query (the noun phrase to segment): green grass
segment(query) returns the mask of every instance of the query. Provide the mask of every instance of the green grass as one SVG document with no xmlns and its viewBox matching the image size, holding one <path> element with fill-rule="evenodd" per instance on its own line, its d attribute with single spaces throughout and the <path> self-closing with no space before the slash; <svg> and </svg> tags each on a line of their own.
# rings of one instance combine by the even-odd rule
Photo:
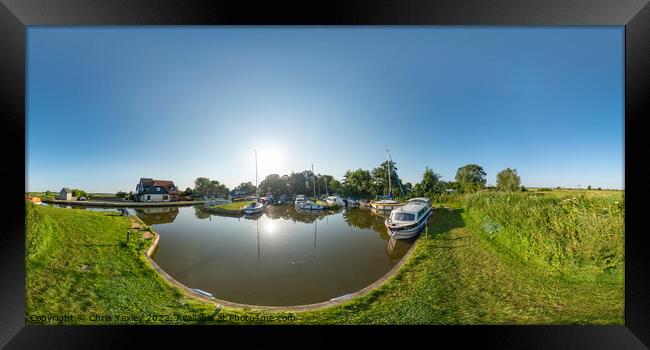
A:
<svg viewBox="0 0 650 350">
<path fill-rule="evenodd" d="M 163 323 L 270 323 L 264 317 L 293 316 L 298 320 L 279 323 L 338 324 L 623 324 L 624 289 L 622 279 L 611 268 L 608 273 L 598 273 L 593 269 L 558 269 L 552 264 L 523 259 L 510 248 L 487 236 L 475 206 L 467 210 L 461 208 L 436 210 L 426 233 L 420 236 L 411 259 L 386 284 L 367 295 L 338 306 L 315 311 L 271 313 L 264 311 L 224 308 L 219 315 L 222 321 L 208 321 L 163 319 Z M 127 218 L 89 211 L 28 205 L 27 242 L 36 242 L 42 238 L 47 242 L 31 243 L 33 256 L 27 259 L 26 294 L 28 324 L 30 315 L 80 315 L 103 314 L 171 315 L 188 318 L 197 315 L 210 315 L 216 304 L 187 297 L 160 277 L 148 264 L 142 255 L 149 242 L 140 243 L 138 232 L 127 247 L 123 242 L 129 223 Z M 249 317 L 248 321 L 233 321 L 232 316 Z M 64 323 L 91 323 L 95 322 L 72 320 Z M 114 319 L 102 323 L 113 324 L 122 322 Z"/>
<path fill-rule="evenodd" d="M 254 203 L 254 201 L 238 201 L 236 202 L 228 203 L 211 206 L 210 208 L 219 209 L 223 209 L 231 211 L 236 211 L 241 210 L 246 206 L 252 203 Z"/>
<path fill-rule="evenodd" d="M 464 206 L 475 220 L 481 224 L 477 231 L 481 233 L 484 239 L 500 246 L 502 250 L 523 260 L 534 262 L 563 271 L 582 270 L 592 276 L 604 273 L 622 278 L 624 262 L 624 201 L 609 197 L 589 196 L 581 193 L 575 196 L 539 196 L 526 193 L 482 192 L 467 196 Z"/>
<path fill-rule="evenodd" d="M 71 323 L 93 323 L 88 318 L 92 315 L 124 315 L 132 313 L 149 314 L 163 313 L 168 314 L 189 313 L 196 309 L 184 298 L 179 290 L 168 285 L 146 262 L 143 254 L 150 242 L 141 239 L 141 233 L 137 231 L 132 234 L 130 244 L 126 245 L 126 233 L 130 225 L 129 219 L 115 215 L 75 209 L 65 209 L 27 204 L 26 211 L 26 315 L 28 324 L 38 323 L 29 317 L 72 315 L 75 319 Z M 77 319 L 82 314 L 86 320 Z"/>
</svg>

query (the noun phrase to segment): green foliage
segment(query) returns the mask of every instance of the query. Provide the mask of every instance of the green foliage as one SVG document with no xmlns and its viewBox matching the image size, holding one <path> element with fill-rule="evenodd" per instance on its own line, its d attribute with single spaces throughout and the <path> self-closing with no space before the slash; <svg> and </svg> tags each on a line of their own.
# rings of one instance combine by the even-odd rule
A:
<svg viewBox="0 0 650 350">
<path fill-rule="evenodd" d="M 526 193 L 497 193 L 483 192 L 466 196 L 464 204 L 470 215 L 483 225 L 496 225 L 498 230 L 491 232 L 485 232 L 495 243 L 526 261 L 535 261 L 541 264 L 564 270 L 583 269 L 598 273 L 612 270 L 622 275 L 624 256 L 624 202 L 606 198 L 589 198 L 583 195 L 572 197 L 533 196 Z"/>
<path fill-rule="evenodd" d="M 385 161 L 371 171 L 372 179 L 372 195 L 376 196 L 381 195 L 400 194 L 400 188 L 399 179 L 397 175 L 397 171 L 398 169 L 395 162 Z M 389 193 L 389 183 L 388 179 L 389 177 L 388 173 L 390 170 L 390 187 L 391 193 Z"/>
<path fill-rule="evenodd" d="M 72 189 L 72 196 L 75 197 L 79 198 L 80 197 L 88 197 L 88 195 L 85 191 L 78 189 Z"/>
<path fill-rule="evenodd" d="M 457 183 L 458 189 L 463 192 L 474 192 L 479 190 L 485 187 L 486 181 L 486 174 L 482 167 L 478 165 L 474 164 L 470 164 L 462 167 L 458 169 L 456 175 L 455 179 Z"/>
<path fill-rule="evenodd" d="M 369 170 L 358 169 L 352 171 L 348 170 L 345 174 L 342 183 L 342 195 L 357 198 L 370 198 L 373 194 L 373 178 Z"/>
<path fill-rule="evenodd" d="M 234 191 L 236 191 L 245 196 L 250 195 L 252 195 L 256 193 L 256 189 L 255 185 L 252 184 L 252 182 L 243 182 L 234 188 Z"/>
<path fill-rule="evenodd" d="M 541 191 L 548 192 L 553 191 L 549 188 L 540 188 L 538 189 L 537 190 L 537 191 Z M 559 190 L 559 187 L 558 188 Z"/>
<path fill-rule="evenodd" d="M 202 196 L 217 197 L 223 197 L 227 198 L 230 191 L 227 187 L 216 180 L 211 180 L 204 177 L 200 177 L 195 180 L 195 185 L 194 192 Z"/>
<path fill-rule="evenodd" d="M 445 183 L 441 181 L 441 177 L 438 173 L 432 172 L 434 171 L 426 166 L 423 176 L 422 181 L 418 183 L 413 187 L 413 192 L 409 195 L 412 197 L 428 197 L 432 198 L 441 194 L 442 194 L 446 187 Z"/>
<path fill-rule="evenodd" d="M 521 179 L 517 173 L 516 169 L 506 168 L 498 173 L 496 181 L 497 181 L 497 189 L 501 191 L 515 191 L 520 189 L 521 183 Z"/>
<path fill-rule="evenodd" d="M 181 194 L 184 196 L 191 196 L 194 192 L 191 188 L 187 187 Z"/>
<path fill-rule="evenodd" d="M 115 195 L 115 197 L 120 198 L 122 199 L 127 197 L 128 195 L 127 193 L 122 191 L 118 191 Z"/>
<path fill-rule="evenodd" d="M 271 194 L 276 197 L 288 192 L 290 187 L 286 180 L 281 177 L 277 174 L 269 174 L 259 185 L 259 192 L 260 196 Z"/>
</svg>

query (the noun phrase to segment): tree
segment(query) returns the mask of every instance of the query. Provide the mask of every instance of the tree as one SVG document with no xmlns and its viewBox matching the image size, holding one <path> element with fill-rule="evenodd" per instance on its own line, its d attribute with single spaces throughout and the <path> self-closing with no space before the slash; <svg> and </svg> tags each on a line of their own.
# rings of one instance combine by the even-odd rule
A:
<svg viewBox="0 0 650 350">
<path fill-rule="evenodd" d="M 417 196 L 431 197 L 444 191 L 445 185 L 441 180 L 441 176 L 433 171 L 433 170 L 427 167 L 426 166 L 422 181 L 414 186 L 414 195 Z"/>
<path fill-rule="evenodd" d="M 209 190 L 210 186 L 210 180 L 204 177 L 200 177 L 195 180 L 195 184 L 194 191 L 199 194 L 202 195 L 206 195 Z"/>
<path fill-rule="evenodd" d="M 278 174 L 269 174 L 259 185 L 260 195 L 264 195 L 271 194 L 274 196 L 278 196 L 289 191 L 289 184 L 282 179 Z"/>
<path fill-rule="evenodd" d="M 592 188 L 590 184 L 587 188 L 589 190 L 593 189 Z"/>
<path fill-rule="evenodd" d="M 372 195 L 390 195 L 396 193 L 400 193 L 400 188 L 399 179 L 397 175 L 397 167 L 395 162 L 384 161 L 377 167 L 373 169 L 371 173 L 373 181 L 373 188 Z M 390 171 L 390 194 L 389 192 L 388 172 Z M 390 168 L 388 167 L 390 162 Z"/>
<path fill-rule="evenodd" d="M 75 197 L 79 198 L 80 197 L 87 197 L 87 193 L 85 191 L 78 189 L 73 189 L 72 192 L 72 196 Z"/>
<path fill-rule="evenodd" d="M 352 171 L 348 170 L 345 174 L 342 183 L 341 193 L 345 196 L 360 198 L 368 198 L 372 196 L 373 192 L 373 179 L 371 174 L 368 170 L 360 169 Z"/>
<path fill-rule="evenodd" d="M 122 199 L 126 198 L 127 197 L 127 193 L 122 191 L 118 191 L 115 195 L 115 197 Z"/>
<path fill-rule="evenodd" d="M 304 172 L 294 173 L 292 172 L 289 176 L 289 180 L 288 182 L 291 189 L 291 194 L 307 194 L 307 183 L 306 178 Z"/>
<path fill-rule="evenodd" d="M 330 181 L 329 179 L 328 187 L 329 193 L 339 193 L 341 188 L 341 182 L 333 178 Z"/>
<path fill-rule="evenodd" d="M 458 184 L 459 190 L 466 192 L 473 192 L 481 189 L 485 187 L 486 181 L 486 174 L 482 167 L 478 165 L 474 164 L 468 164 L 458 169 L 456 175 L 455 179 Z"/>
<path fill-rule="evenodd" d="M 234 191 L 239 193 L 241 195 L 245 195 L 243 196 L 255 194 L 256 190 L 255 184 L 254 186 L 251 182 L 243 182 L 234 188 Z"/>
<path fill-rule="evenodd" d="M 194 192 L 202 196 L 207 196 L 212 197 L 216 196 L 221 197 L 228 197 L 230 191 L 227 187 L 216 180 L 212 180 L 202 177 L 200 177 L 195 180 L 195 187 Z"/>
<path fill-rule="evenodd" d="M 182 193 L 183 196 L 191 196 L 193 194 L 193 190 L 191 188 L 187 187 Z"/>
<path fill-rule="evenodd" d="M 515 191 L 521 187 L 521 181 L 519 176 L 517 173 L 516 169 L 506 168 L 498 173 L 496 181 L 497 183 L 497 189 L 500 191 Z"/>
</svg>

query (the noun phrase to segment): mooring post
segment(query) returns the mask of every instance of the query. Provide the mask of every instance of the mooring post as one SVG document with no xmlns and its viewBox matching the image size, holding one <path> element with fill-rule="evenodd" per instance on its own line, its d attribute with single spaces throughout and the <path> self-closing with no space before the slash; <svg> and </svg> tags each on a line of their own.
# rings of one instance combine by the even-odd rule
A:
<svg viewBox="0 0 650 350">
<path fill-rule="evenodd" d="M 131 232 L 129 228 L 127 231 L 127 244 L 129 243 L 130 239 Z"/>
</svg>

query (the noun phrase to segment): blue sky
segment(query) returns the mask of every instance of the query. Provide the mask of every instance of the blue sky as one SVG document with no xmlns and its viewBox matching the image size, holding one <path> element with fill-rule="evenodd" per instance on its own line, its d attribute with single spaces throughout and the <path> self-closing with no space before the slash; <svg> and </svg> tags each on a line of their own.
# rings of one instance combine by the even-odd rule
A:
<svg viewBox="0 0 650 350">
<path fill-rule="evenodd" d="M 341 178 L 347 169 L 372 168 L 385 160 L 385 149 L 388 145 L 402 181 L 419 182 L 426 165 L 450 181 L 459 167 L 472 162 L 484 167 L 490 184 L 495 184 L 497 172 L 507 167 L 516 168 L 526 187 L 546 186 L 624 188 L 624 27 L 240 27 L 29 27 L 28 52 L 26 183 L 27 191 L 58 190 L 64 186 L 94 192 L 132 191 L 141 176 L 174 180 L 181 189 L 192 185 L 196 176 L 215 178 L 231 188 L 243 181 L 255 181 L 254 148 L 258 149 L 260 179 L 271 173 L 283 174 L 315 167 L 315 171 Z"/>
</svg>

